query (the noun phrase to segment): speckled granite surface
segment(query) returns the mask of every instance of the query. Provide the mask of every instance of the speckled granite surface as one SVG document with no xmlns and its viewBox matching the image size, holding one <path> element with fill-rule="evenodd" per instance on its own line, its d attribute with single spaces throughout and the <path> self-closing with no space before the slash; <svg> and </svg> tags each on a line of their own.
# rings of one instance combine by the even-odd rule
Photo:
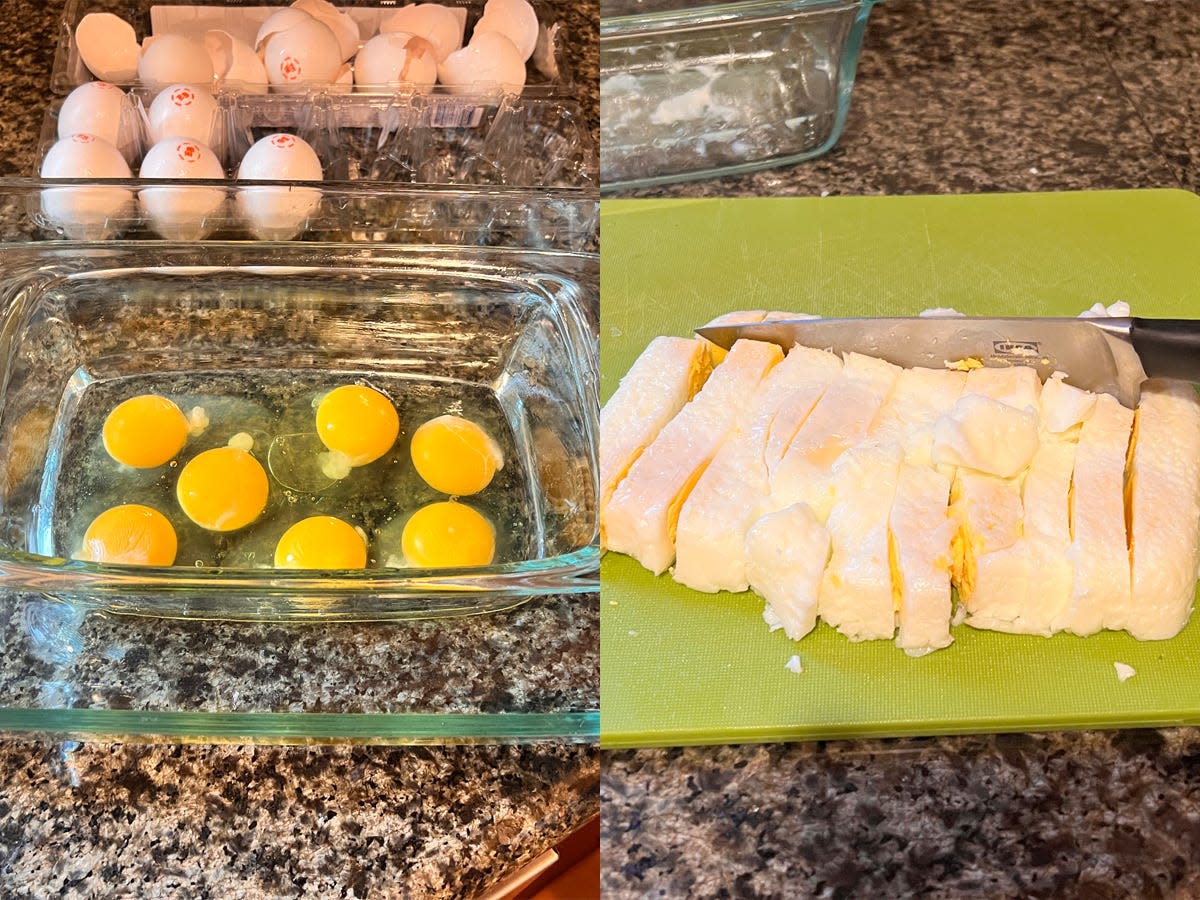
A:
<svg viewBox="0 0 1200 900">
<path fill-rule="evenodd" d="M 0 744 L 4 787 L 0 795 L 0 897 L 188 897 L 192 898 L 387 897 L 472 897 L 506 871 L 529 860 L 596 811 L 580 798 L 595 796 L 599 765 L 594 749 L 572 746 L 424 748 L 395 751 L 366 748 L 317 748 L 89 745 L 66 752 L 39 743 L 12 741 Z"/>
<path fill-rule="evenodd" d="M 605 897 L 725 897 L 1197 897 L 1200 885 L 1200 729 L 1159 730 L 628 751 L 603 754 L 603 888 Z M 649 190 L 643 196 L 982 192 L 1150 187 L 1200 187 L 1200 110 L 1193 85 L 1200 79 L 1200 5 L 1183 0 L 959 2 L 885 2 L 874 13 L 847 128 L 839 147 L 824 158 L 789 169 Z"/>
<path fill-rule="evenodd" d="M 56 743 L 13 739 L 0 743 L 0 897 L 469 897 L 498 881 L 598 812 L 599 754 L 593 746 L 377 748 L 83 744 L 64 754 Z M 386 640 L 348 641 L 345 626 L 275 635 L 276 649 L 265 657 L 233 627 L 167 626 L 148 652 L 114 653 L 113 621 L 96 620 L 84 627 L 99 667 L 48 681 L 77 691 L 99 686 L 104 705 L 119 707 L 154 682 L 161 702 L 192 696 L 199 708 L 231 702 L 238 674 L 249 663 L 276 675 L 278 708 L 312 708 L 357 691 L 364 711 L 432 702 L 460 711 L 487 710 L 513 704 L 534 711 L 543 703 L 595 704 L 595 596 L 544 600 L 495 617 L 464 620 L 452 634 L 431 624 L 410 627 L 401 643 L 408 656 L 398 669 L 417 692 L 388 695 L 386 674 L 397 649 Z M 56 22 L 64 3 L 6 0 L 0 30 L 0 176 L 29 174 L 41 128 Z M 597 131 L 595 4 L 549 3 L 570 35 L 563 60 L 580 87 L 594 135 Z M 28 634 L 19 623 L 31 600 L 5 605 L 2 632 L 9 683 L 37 692 L 37 678 L 22 679 L 19 658 L 53 676 L 54 661 L 29 660 L 17 646 Z M 347 663 L 345 679 L 325 683 L 311 667 L 290 665 L 303 654 L 338 654 Z M 182 666 L 158 649 L 192 640 L 206 649 Z"/>
<path fill-rule="evenodd" d="M 604 897 L 764 898 L 769 897 L 1193 897 L 1200 894 L 1200 733 L 1189 729 L 1072 735 L 1024 735 L 605 753 L 602 786 L 602 884 Z"/>
<path fill-rule="evenodd" d="M 627 196 L 747 196 L 800 194 L 878 194 L 1056 190 L 1200 185 L 1200 167 L 1194 159 L 1200 143 L 1200 106 L 1191 87 L 1200 76 L 1200 53 L 1197 48 L 1200 8 L 1189 0 L 1061 0 L 1057 2 L 986 0 L 972 2 L 882 2 L 871 15 L 846 126 L 838 145 L 827 155 L 796 166 L 750 174 L 641 190 Z"/>
</svg>

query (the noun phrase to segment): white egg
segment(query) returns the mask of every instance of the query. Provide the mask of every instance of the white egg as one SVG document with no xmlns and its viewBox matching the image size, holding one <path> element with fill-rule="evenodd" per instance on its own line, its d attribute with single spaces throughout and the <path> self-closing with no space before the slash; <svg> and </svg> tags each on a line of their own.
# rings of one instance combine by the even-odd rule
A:
<svg viewBox="0 0 1200 900">
<path fill-rule="evenodd" d="M 250 44 L 222 30 L 214 29 L 204 33 L 204 45 L 212 61 L 215 76 L 220 84 L 233 84 L 240 90 L 250 93 L 266 93 L 268 80 L 265 67 L 261 59 Z"/>
<path fill-rule="evenodd" d="M 139 193 L 139 204 L 157 232 L 167 240 L 196 240 L 204 238 L 217 226 L 226 195 L 224 189 L 213 187 L 156 187 L 142 188 Z M 145 179 L 221 179 L 225 176 L 221 164 L 211 149 L 199 142 L 188 138 L 172 137 L 158 142 L 147 152 L 138 176 Z"/>
<path fill-rule="evenodd" d="M 291 4 L 292 8 L 304 11 L 330 28 L 338 40 L 343 62 L 352 58 L 358 50 L 361 42 L 359 27 L 349 15 L 339 10 L 327 0 L 296 0 Z"/>
<path fill-rule="evenodd" d="M 208 147 L 216 146 L 220 132 L 218 103 L 211 93 L 202 88 L 187 84 L 174 84 L 159 92 L 151 103 L 148 114 L 150 138 L 156 143 L 171 137 L 187 137 Z"/>
<path fill-rule="evenodd" d="M 492 31 L 475 34 L 468 46 L 449 55 L 438 69 L 439 81 L 453 93 L 501 93 L 505 89 L 519 89 L 524 85 L 526 74 L 525 63 L 513 42 L 503 35 Z"/>
<path fill-rule="evenodd" d="M 240 180 L 274 180 L 319 181 L 323 179 L 321 161 L 312 146 L 298 136 L 286 133 L 275 133 L 262 138 L 247 150 L 241 162 L 237 175 Z"/>
<path fill-rule="evenodd" d="M 321 198 L 320 190 L 307 188 L 259 186 L 239 189 L 236 202 L 240 216 L 254 235 L 260 240 L 287 240 L 299 233 L 310 215 L 318 208 Z M 319 181 L 323 178 L 320 160 L 310 145 L 294 135 L 278 133 L 263 138 L 254 144 L 244 156 L 237 175 L 239 180 L 270 180 Z"/>
<path fill-rule="evenodd" d="M 525 61 L 531 57 L 536 46 L 538 35 L 538 20 L 532 5 L 525 0 L 486 0 L 483 15 L 474 28 L 472 40 L 481 33 L 491 31 L 501 33 L 512 41 Z"/>
<path fill-rule="evenodd" d="M 378 35 L 366 43 L 356 58 L 354 74 L 355 83 L 359 85 L 413 84 L 423 91 L 431 89 L 437 78 L 437 63 L 433 46 L 424 38 L 401 32 L 391 32 Z"/>
<path fill-rule="evenodd" d="M 106 179 L 131 177 L 131 172 L 127 162 L 116 147 L 106 140 L 91 134 L 78 133 L 55 142 L 46 155 L 41 166 L 41 176 L 48 179 L 65 178 L 81 178 Z"/>
<path fill-rule="evenodd" d="M 132 26 L 114 14 L 108 13 L 89 13 L 80 20 L 75 32 L 75 44 L 84 63 L 94 76 L 106 82 L 131 83 L 137 76 L 139 55 L 141 50 Z"/>
<path fill-rule="evenodd" d="M 307 83 L 331 83 L 336 79 L 343 62 L 337 38 L 327 26 L 301 11 L 288 8 L 280 13 L 293 13 L 301 18 L 286 27 L 268 33 L 262 46 L 263 59 L 269 82 L 275 85 L 299 85 Z M 279 14 L 277 12 L 264 25 L 260 35 Z"/>
<path fill-rule="evenodd" d="M 449 54 L 462 47 L 464 35 L 464 22 L 449 8 L 440 4 L 427 3 L 406 6 L 391 12 L 381 20 L 380 33 L 402 32 L 423 37 L 433 45 L 437 62 L 442 63 Z"/>
<path fill-rule="evenodd" d="M 57 126 L 57 137 L 62 138 L 79 133 L 93 134 L 120 149 L 131 132 L 134 121 L 130 115 L 130 108 L 126 94 L 119 88 L 107 82 L 96 81 L 83 84 L 73 90 L 63 102 L 58 115 Z"/>
<path fill-rule="evenodd" d="M 47 218 L 70 238 L 80 240 L 97 240 L 107 238 L 125 226 L 134 195 L 127 188 L 97 187 L 68 187 L 43 189 L 41 199 L 42 209 Z M 110 143 L 91 134 L 76 134 L 58 141 L 47 153 L 40 170 L 41 176 L 49 180 L 71 178 L 110 179 L 131 177 L 129 166 L 119 151 Z"/>
<path fill-rule="evenodd" d="M 138 64 L 138 76 L 142 82 L 156 91 L 174 83 L 184 83 L 207 86 L 212 84 L 214 76 L 212 60 L 204 46 L 199 42 L 178 34 L 165 34 L 147 40 Z"/>
</svg>

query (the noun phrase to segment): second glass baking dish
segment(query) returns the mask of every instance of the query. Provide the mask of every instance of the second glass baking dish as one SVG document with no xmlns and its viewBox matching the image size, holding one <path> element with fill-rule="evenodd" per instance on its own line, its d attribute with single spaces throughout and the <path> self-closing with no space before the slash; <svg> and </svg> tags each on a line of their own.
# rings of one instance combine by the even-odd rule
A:
<svg viewBox="0 0 1200 900">
<path fill-rule="evenodd" d="M 604 192 L 730 174 L 794 163 L 826 152 L 837 142 L 847 114 L 860 49 L 873 0 L 748 0 L 734 3 L 604 0 L 601 23 L 601 182 Z"/>
</svg>

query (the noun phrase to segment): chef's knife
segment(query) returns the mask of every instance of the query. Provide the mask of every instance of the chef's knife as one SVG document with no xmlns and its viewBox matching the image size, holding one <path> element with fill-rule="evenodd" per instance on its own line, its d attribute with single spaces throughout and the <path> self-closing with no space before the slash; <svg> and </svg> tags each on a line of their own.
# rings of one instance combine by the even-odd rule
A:
<svg viewBox="0 0 1200 900">
<path fill-rule="evenodd" d="M 983 366 L 1031 366 L 1044 380 L 1057 370 L 1067 374 L 1067 382 L 1088 390 L 1111 393 L 1127 406 L 1136 405 L 1141 382 L 1150 376 L 1200 381 L 1200 320 L 1124 318 L 1016 318 L 924 317 L 916 318 L 867 318 L 781 319 L 749 324 L 705 326 L 695 333 L 728 350 L 740 338 L 774 342 L 786 350 L 797 344 L 840 352 L 855 352 L 884 359 L 898 365 L 940 368 L 965 360 L 978 360 Z"/>
</svg>

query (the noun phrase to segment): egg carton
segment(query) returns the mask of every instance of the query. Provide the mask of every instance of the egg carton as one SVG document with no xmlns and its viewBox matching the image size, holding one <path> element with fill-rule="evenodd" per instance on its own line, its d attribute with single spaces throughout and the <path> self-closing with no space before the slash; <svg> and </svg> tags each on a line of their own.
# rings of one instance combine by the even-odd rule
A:
<svg viewBox="0 0 1200 900">
<path fill-rule="evenodd" d="M 189 96 L 183 106 L 171 102 L 180 96 L 196 94 L 185 85 L 156 97 L 150 92 L 136 89 L 114 101 L 115 112 L 94 120 L 90 117 L 102 104 L 89 95 L 79 105 L 58 99 L 45 112 L 35 174 L 56 177 L 67 173 L 43 171 L 44 160 L 60 138 L 79 132 L 95 133 L 118 148 L 133 173 L 137 174 L 156 138 L 182 133 L 211 148 L 222 170 L 210 176 L 235 178 L 247 149 L 274 132 L 299 136 L 316 151 L 325 181 L 362 181 L 417 184 L 502 185 L 531 188 L 597 188 L 597 154 L 579 104 L 573 100 L 505 94 L 495 106 L 478 96 L 439 98 L 403 91 L 388 95 L 353 95 L 326 93 L 250 95 L 234 91 L 219 93 L 210 107 Z M 110 96 L 113 90 L 95 85 L 94 92 Z M 183 110 L 184 119 L 170 118 Z"/>
<path fill-rule="evenodd" d="M 76 41 L 76 28 L 87 13 L 113 13 L 131 25 L 139 43 L 167 34 L 177 34 L 199 40 L 210 30 L 222 31 L 253 46 L 259 28 L 270 15 L 289 4 L 265 5 L 254 0 L 222 0 L 218 2 L 174 2 L 170 0 L 67 0 L 59 31 L 59 36 L 51 76 L 51 91 L 62 95 L 95 78 L 84 62 Z M 559 70 L 558 51 L 566 37 L 556 23 L 548 23 L 549 16 L 539 2 L 531 2 L 539 18 L 538 45 L 527 65 L 523 93 L 536 96 L 572 96 L 572 82 Z M 338 0 L 335 5 L 348 14 L 357 26 L 361 43 L 378 33 L 381 18 L 404 4 L 366 0 Z M 468 36 L 483 13 L 483 0 L 441 0 L 439 5 L 446 6 L 458 15 Z M 302 90 L 334 90 L 389 94 L 391 88 L 378 86 L 359 86 L 333 81 L 324 83 L 310 82 L 298 86 Z M 262 91 L 239 80 L 228 80 L 216 72 L 213 83 L 204 87 Z M 148 87 L 135 78 L 109 80 L 125 88 Z M 269 92 L 289 92 L 298 88 L 273 84 L 264 89 Z M 449 97 L 453 94 L 438 86 L 430 93 L 437 97 Z M 497 100 L 500 93 L 498 86 L 492 96 Z"/>
<path fill-rule="evenodd" d="M 577 189 L 526 190 L 502 187 L 396 186 L 351 183 L 189 181 L 141 180 L 49 180 L 16 178 L 0 182 L 0 241 L 51 240 L 153 240 L 382 242 L 407 245 L 484 246 L 594 252 L 598 247 L 599 200 L 594 191 Z"/>
</svg>

